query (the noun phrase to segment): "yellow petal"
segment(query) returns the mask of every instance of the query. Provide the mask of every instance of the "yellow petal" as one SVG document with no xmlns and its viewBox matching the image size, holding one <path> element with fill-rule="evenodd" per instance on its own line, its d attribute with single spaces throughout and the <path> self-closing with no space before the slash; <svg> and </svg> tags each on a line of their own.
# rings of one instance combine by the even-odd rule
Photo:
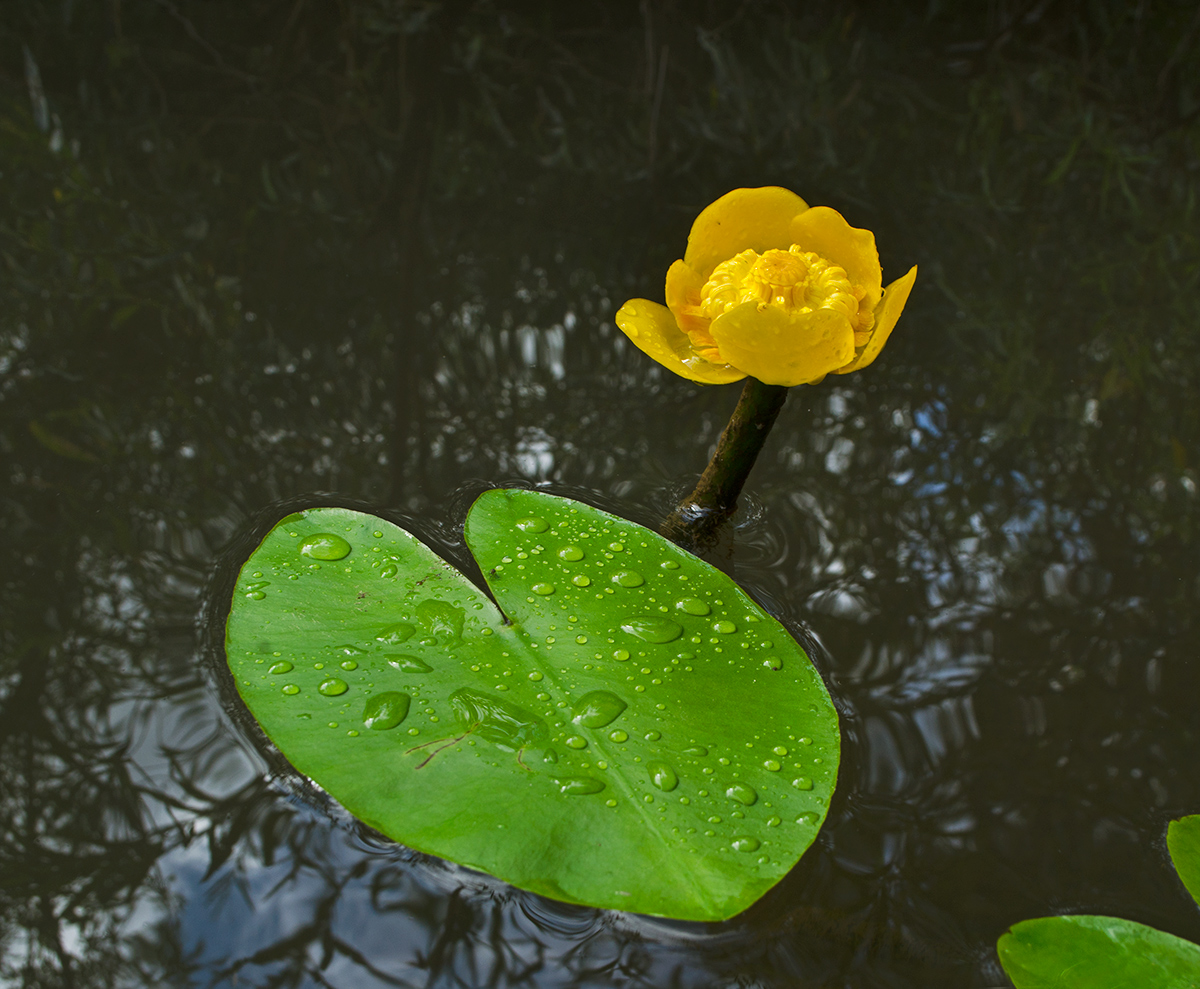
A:
<svg viewBox="0 0 1200 989">
<path fill-rule="evenodd" d="M 791 229 L 793 218 L 807 210 L 807 205 L 798 195 L 780 187 L 736 189 L 724 195 L 704 209 L 693 223 L 684 260 L 694 270 L 707 279 L 716 265 L 747 249 L 761 253 L 772 248 L 785 250 L 793 244 Z"/>
<path fill-rule="evenodd" d="M 745 372 L 726 365 L 712 364 L 697 353 L 687 335 L 681 331 L 669 309 L 656 303 L 642 299 L 633 299 L 625 303 L 616 315 L 616 324 L 636 346 L 653 359 L 675 373 L 694 381 L 707 384 L 721 384 L 739 380 L 745 377 Z"/>
<path fill-rule="evenodd" d="M 860 303 L 861 310 L 873 311 L 881 297 L 882 275 L 874 234 L 868 230 L 851 227 L 838 211 L 828 207 L 813 207 L 795 218 L 790 225 L 791 242 L 808 251 L 814 252 L 844 268 L 851 282 L 867 290 Z"/>
<path fill-rule="evenodd" d="M 707 279 L 681 260 L 676 260 L 669 268 L 666 276 L 665 293 L 667 307 L 677 315 L 686 307 L 697 307 L 700 302 L 700 293 Z"/>
<path fill-rule="evenodd" d="M 870 338 L 862 352 L 855 360 L 843 367 L 837 369 L 835 373 L 843 374 L 858 370 L 870 364 L 882 350 L 905 305 L 915 280 L 918 266 L 914 266 L 907 274 L 888 285 L 874 313 L 875 319 Z"/>
<path fill-rule="evenodd" d="M 821 309 L 804 312 L 790 312 L 775 306 L 762 306 L 756 302 L 746 302 L 725 313 L 711 323 L 711 332 L 724 359 L 741 370 L 765 383 L 790 386 L 810 382 L 847 363 L 854 356 L 853 331 L 846 316 L 834 310 Z"/>
</svg>

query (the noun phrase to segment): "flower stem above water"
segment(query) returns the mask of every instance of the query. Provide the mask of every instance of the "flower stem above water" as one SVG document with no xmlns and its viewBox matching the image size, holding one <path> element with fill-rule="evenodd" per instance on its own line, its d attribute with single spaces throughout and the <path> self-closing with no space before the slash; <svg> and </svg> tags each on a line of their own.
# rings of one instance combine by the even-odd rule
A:
<svg viewBox="0 0 1200 989">
<path fill-rule="evenodd" d="M 679 503 L 661 527 L 662 534 L 685 548 L 702 553 L 715 545 L 721 529 L 736 508 L 737 499 L 774 423 L 786 400 L 788 387 L 765 384 L 754 378 L 747 378 L 737 405 L 719 440 L 710 462 L 691 493 Z"/>
</svg>

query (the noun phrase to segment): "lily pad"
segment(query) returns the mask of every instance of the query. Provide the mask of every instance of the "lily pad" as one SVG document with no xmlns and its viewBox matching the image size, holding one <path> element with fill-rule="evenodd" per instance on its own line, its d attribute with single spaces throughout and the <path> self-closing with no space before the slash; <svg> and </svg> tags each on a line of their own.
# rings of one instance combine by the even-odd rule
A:
<svg viewBox="0 0 1200 989">
<path fill-rule="evenodd" d="M 1200 946 L 1139 923 L 1111 917 L 1079 915 L 1032 919 L 1018 923 L 999 939 L 997 948 L 1001 963 L 1016 989 L 1168 989 L 1195 989 L 1200 971 Z"/>
<path fill-rule="evenodd" d="M 227 626 L 227 661 L 243 701 L 284 756 L 361 820 L 397 841 L 559 900 L 690 920 L 719 921 L 743 911 L 783 877 L 813 841 L 829 806 L 840 758 L 837 716 L 819 675 L 793 637 L 723 574 L 645 528 L 568 499 L 523 490 L 493 490 L 477 499 L 466 520 L 466 540 L 497 603 L 412 535 L 377 517 L 339 508 L 316 508 L 287 517 L 268 534 L 241 570 Z"/>
<path fill-rule="evenodd" d="M 1184 885 L 1195 900 L 1200 904 L 1200 815 L 1191 815 L 1173 821 L 1168 825 L 1167 845 L 1174 866 Z"/>
</svg>

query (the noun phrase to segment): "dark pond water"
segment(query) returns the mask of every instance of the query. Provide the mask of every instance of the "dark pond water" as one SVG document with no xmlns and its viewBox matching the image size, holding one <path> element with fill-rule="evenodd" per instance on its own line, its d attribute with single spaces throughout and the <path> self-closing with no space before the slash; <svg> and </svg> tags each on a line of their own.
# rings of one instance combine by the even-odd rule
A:
<svg viewBox="0 0 1200 989">
<path fill-rule="evenodd" d="M 0 738 L 0 981 L 26 986 L 328 986 L 979 987 L 1008 985 L 994 957 L 994 939 L 1018 919 L 1065 911 L 1117 914 L 1200 940 L 1200 917 L 1170 870 L 1162 838 L 1169 818 L 1200 810 L 1198 605 L 1200 59 L 1194 5 L 1175 2 L 977 2 L 786 4 L 316 2 L 312 0 L 9 0 L 0 16 Z M 379 840 L 270 767 L 219 702 L 206 644 L 229 580 L 262 528 L 299 504 L 346 503 L 398 512 L 456 560 L 466 504 L 486 486 L 538 484 L 654 526 L 695 479 L 737 397 L 738 386 L 702 388 L 671 376 L 624 342 L 611 320 L 628 296 L 657 297 L 697 210 L 732 187 L 780 183 L 876 232 L 887 280 L 920 263 L 918 285 L 890 345 L 869 371 L 794 390 L 743 497 L 729 567 L 768 609 L 811 630 L 815 657 L 845 718 L 840 796 L 815 847 L 767 898 L 725 925 L 691 925 L 565 906 Z"/>
</svg>

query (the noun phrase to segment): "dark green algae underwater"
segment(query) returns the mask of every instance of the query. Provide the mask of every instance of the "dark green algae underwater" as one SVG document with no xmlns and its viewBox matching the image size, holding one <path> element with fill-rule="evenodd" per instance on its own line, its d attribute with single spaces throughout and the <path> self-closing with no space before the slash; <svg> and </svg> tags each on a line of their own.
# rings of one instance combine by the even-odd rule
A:
<svg viewBox="0 0 1200 989">
<path fill-rule="evenodd" d="M 294 2 L 16 2 L 0 17 L 0 437 L 3 579 L 0 583 L 0 821 L 0 981 L 32 986 L 623 986 L 1004 987 L 994 944 L 1014 922 L 1056 913 L 1113 914 L 1200 942 L 1200 918 L 1166 858 L 1166 822 L 1200 810 L 1196 654 L 1200 337 L 1196 208 L 1200 95 L 1194 7 L 1180 3 L 787 4 Z M 275 521 L 316 504 L 370 511 L 401 525 L 478 582 L 461 536 L 468 505 L 491 487 L 529 487 L 576 499 L 654 529 L 693 483 L 736 400 L 737 387 L 702 388 L 671 376 L 625 342 L 611 320 L 627 297 L 655 298 L 697 212 L 731 187 L 781 184 L 875 232 L 887 281 L 919 263 L 918 284 L 886 350 L 867 371 L 793 390 L 746 489 L 721 566 L 796 635 L 826 681 L 842 723 L 842 767 L 829 817 L 801 862 L 751 908 L 720 925 L 674 922 L 562 904 L 380 839 L 271 757 L 217 678 L 226 609 L 238 570 Z"/>
</svg>

